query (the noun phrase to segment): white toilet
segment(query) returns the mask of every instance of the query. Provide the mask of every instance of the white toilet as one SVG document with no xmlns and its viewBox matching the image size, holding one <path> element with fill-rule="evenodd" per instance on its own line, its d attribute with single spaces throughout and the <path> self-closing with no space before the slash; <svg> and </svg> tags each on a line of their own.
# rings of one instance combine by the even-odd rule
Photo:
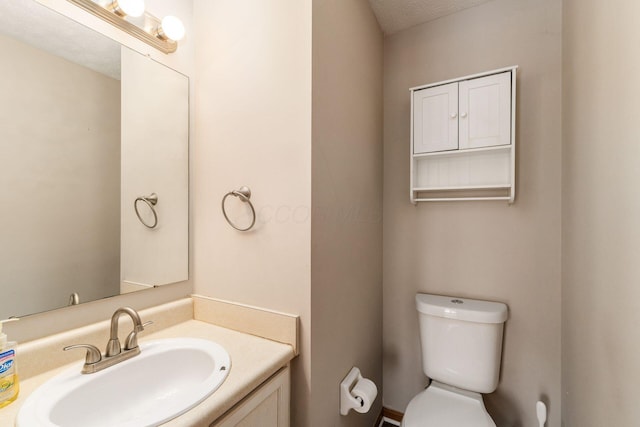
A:
<svg viewBox="0 0 640 427">
<path fill-rule="evenodd" d="M 406 427 L 497 427 L 486 410 L 480 393 L 492 393 L 498 385 L 502 346 L 503 325 L 507 318 L 507 305 L 500 303 L 425 294 L 416 294 L 416 304 L 419 315 L 420 336 L 422 352 L 423 371 L 432 381 L 427 388 L 412 399 L 406 409 L 401 426 Z"/>
</svg>

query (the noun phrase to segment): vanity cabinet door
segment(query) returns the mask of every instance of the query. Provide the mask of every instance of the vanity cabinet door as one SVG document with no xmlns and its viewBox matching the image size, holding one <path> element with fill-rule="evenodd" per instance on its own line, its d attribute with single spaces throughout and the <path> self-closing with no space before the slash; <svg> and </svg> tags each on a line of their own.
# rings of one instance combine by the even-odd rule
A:
<svg viewBox="0 0 640 427">
<path fill-rule="evenodd" d="M 414 154 L 425 153 L 458 149 L 458 83 L 452 83 L 415 91 L 413 102 L 413 144 Z"/>
<path fill-rule="evenodd" d="M 465 149 L 504 145 L 509 145 L 511 141 L 511 71 L 484 77 L 461 81 L 459 85 L 459 149 Z"/>
<path fill-rule="evenodd" d="M 211 427 L 289 427 L 290 395 L 290 372 L 289 367 L 285 367 L 252 392 L 223 416 L 223 417 L 211 424 Z"/>
</svg>

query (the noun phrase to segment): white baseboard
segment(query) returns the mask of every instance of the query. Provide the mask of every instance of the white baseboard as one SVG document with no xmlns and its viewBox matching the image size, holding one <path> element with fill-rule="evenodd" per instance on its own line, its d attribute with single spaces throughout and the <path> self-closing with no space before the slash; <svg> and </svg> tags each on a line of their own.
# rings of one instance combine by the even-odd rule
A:
<svg viewBox="0 0 640 427">
<path fill-rule="evenodd" d="M 378 427 L 382 427 L 382 426 L 385 422 L 399 427 L 401 425 L 400 422 L 394 420 L 387 417 L 383 417 Z"/>
</svg>

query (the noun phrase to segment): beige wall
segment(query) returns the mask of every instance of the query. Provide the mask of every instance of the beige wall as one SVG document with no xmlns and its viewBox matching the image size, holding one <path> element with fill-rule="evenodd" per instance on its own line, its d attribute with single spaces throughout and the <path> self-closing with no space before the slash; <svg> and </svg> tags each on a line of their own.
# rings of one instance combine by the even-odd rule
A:
<svg viewBox="0 0 640 427">
<path fill-rule="evenodd" d="M 640 253 L 640 202 L 637 195 L 637 186 L 640 181 L 640 145 L 636 127 L 640 113 L 640 58 L 638 54 L 640 43 L 640 3 L 635 0 L 621 0 L 612 4 L 593 0 L 563 0 L 563 214 L 562 229 L 563 285 L 562 289 L 563 313 L 563 425 L 569 427 L 636 426 L 640 419 L 637 386 L 640 375 L 640 342 L 637 331 L 640 324 L 640 265 L 637 260 Z"/>
<path fill-rule="evenodd" d="M 381 128 L 382 36 L 366 0 L 350 2 L 318 1 L 313 4 L 313 48 L 311 3 L 282 0 L 242 5 L 232 1 L 196 1 L 197 53 L 196 103 L 197 107 L 196 143 L 194 147 L 194 186 L 195 292 L 207 295 L 301 315 L 301 356 L 294 362 L 292 412 L 292 425 L 372 425 L 379 412 L 380 400 L 368 416 L 339 417 L 338 384 L 353 365 L 358 365 L 381 386 Z M 225 193 L 242 185 L 250 185 L 257 214 L 256 228 L 249 233 L 238 233 L 225 222 L 219 204 Z M 236 199 L 227 200 L 231 217 L 241 223 L 248 219 Z M 363 103 L 353 101 L 362 95 Z"/>
<path fill-rule="evenodd" d="M 381 408 L 382 374 L 382 139 L 382 34 L 366 0 L 313 0 L 313 102 L 312 183 L 311 285 L 312 339 L 312 426 L 373 426 Z M 353 366 L 358 366 L 364 375 L 376 382 L 380 391 L 378 399 L 367 415 L 351 412 L 347 417 L 339 416 L 338 384 Z"/>
<path fill-rule="evenodd" d="M 403 412 L 408 402 L 426 383 L 421 369 L 417 317 L 414 301 L 416 291 L 500 301 L 509 304 L 510 316 L 506 324 L 501 379 L 498 390 L 485 398 L 487 408 L 498 426 L 529 426 L 535 424 L 535 402 L 542 397 L 549 405 L 549 426 L 558 426 L 560 417 L 560 271 L 561 80 L 561 0 L 497 0 L 410 29 L 385 38 L 384 104 L 384 322 L 384 405 Z M 409 132 L 410 108 L 408 87 L 519 64 L 517 114 L 518 174 L 516 203 L 512 206 L 499 202 L 462 202 L 410 204 L 408 198 L 409 174 Z"/>
<path fill-rule="evenodd" d="M 70 293 L 78 293 L 82 302 L 116 295 L 119 291 L 120 251 L 119 196 L 120 192 L 120 82 L 116 80 L 10 38 L 0 35 L 0 50 L 3 55 L 3 65 L 0 69 L 0 159 L 0 208 L 3 213 L 0 223 L 0 279 L 2 290 L 0 301 L 0 318 L 30 314 L 68 305 Z"/>
<path fill-rule="evenodd" d="M 195 293 L 301 315 L 301 356 L 293 362 L 292 425 L 307 425 L 310 388 L 311 326 L 310 322 L 311 152 L 311 0 L 255 0 L 240 2 L 233 0 L 196 0 L 195 4 L 196 76 L 195 82 L 196 132 L 192 155 L 193 233 L 194 285 Z M 227 192 L 243 185 L 250 186 L 258 217 L 254 230 L 244 233 L 234 230 L 225 221 L 220 208 L 221 199 Z M 232 218 L 240 223 L 248 218 L 239 211 L 240 201 L 232 197 L 227 203 Z"/>
</svg>

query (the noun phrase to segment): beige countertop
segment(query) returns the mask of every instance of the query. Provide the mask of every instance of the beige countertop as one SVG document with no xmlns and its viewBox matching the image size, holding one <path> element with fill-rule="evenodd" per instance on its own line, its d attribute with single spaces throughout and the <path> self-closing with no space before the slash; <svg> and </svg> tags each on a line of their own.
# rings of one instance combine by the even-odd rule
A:
<svg viewBox="0 0 640 427">
<path fill-rule="evenodd" d="M 198 320 L 188 320 L 139 338 L 139 342 L 172 337 L 189 337 L 206 339 L 217 342 L 229 352 L 231 360 L 231 369 L 223 385 L 204 401 L 183 415 L 162 425 L 166 426 L 180 427 L 191 426 L 196 427 L 207 426 L 226 412 L 250 392 L 287 364 L 295 357 L 293 348 L 289 345 L 228 329 Z M 83 362 L 74 362 L 35 375 L 21 382 L 20 387 L 20 394 L 17 400 L 0 410 L 0 427 L 12 427 L 20 408 L 31 392 L 50 378 L 69 368 L 75 367 L 79 370 Z M 18 369 L 20 373 L 20 355 L 18 354 Z"/>
</svg>

